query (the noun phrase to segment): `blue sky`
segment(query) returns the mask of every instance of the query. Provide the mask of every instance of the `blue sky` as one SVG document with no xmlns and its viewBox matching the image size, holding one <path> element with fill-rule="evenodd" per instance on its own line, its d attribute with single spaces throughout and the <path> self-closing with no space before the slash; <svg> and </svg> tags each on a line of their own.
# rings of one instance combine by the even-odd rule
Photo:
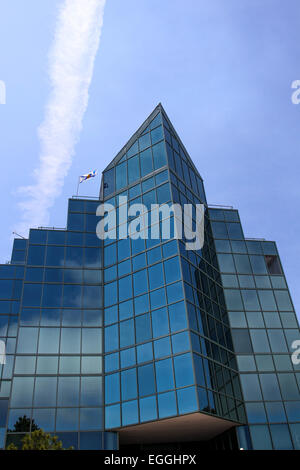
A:
<svg viewBox="0 0 300 470">
<path fill-rule="evenodd" d="M 78 175 L 95 168 L 102 171 L 158 102 L 162 103 L 203 178 L 209 203 L 231 205 L 239 209 L 246 236 L 276 240 L 297 312 L 300 313 L 299 270 L 299 204 L 300 196 L 299 173 L 300 107 L 291 103 L 291 82 L 300 78 L 299 41 L 300 4 L 297 0 L 285 3 L 280 0 L 168 0 L 107 0 L 100 46 L 96 58 L 88 108 L 84 117 L 81 135 L 70 170 L 64 181 L 63 191 L 50 210 L 51 226 L 64 227 L 66 222 L 67 198 L 75 194 Z M 8 104 L 0 106 L 0 156 L 2 180 L 0 190 L 1 229 L 0 262 L 10 259 L 11 235 L 22 215 L 18 206 L 21 196 L 16 192 L 20 186 L 31 184 L 39 156 L 40 146 L 37 130 L 44 118 L 44 108 L 50 92 L 47 55 L 53 39 L 57 10 L 63 0 L 11 0 L 0 5 L 0 79 L 6 82 Z M 81 185 L 81 195 L 98 195 L 99 178 Z"/>
</svg>

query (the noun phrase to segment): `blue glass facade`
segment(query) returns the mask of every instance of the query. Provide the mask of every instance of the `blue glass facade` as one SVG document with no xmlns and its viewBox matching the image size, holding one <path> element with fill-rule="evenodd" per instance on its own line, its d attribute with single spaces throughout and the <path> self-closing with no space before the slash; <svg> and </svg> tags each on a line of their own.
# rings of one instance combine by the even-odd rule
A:
<svg viewBox="0 0 300 470">
<path fill-rule="evenodd" d="M 6 363 L 0 370 L 0 448 L 12 442 L 18 443 L 24 434 L 39 427 L 59 436 L 65 445 L 81 449 L 115 449 L 127 443 L 131 429 L 143 430 L 138 439 L 130 443 L 160 442 L 159 437 L 153 440 L 145 427 L 171 422 L 177 433 L 172 442 L 181 442 L 181 417 L 199 420 L 199 429 L 210 422 L 213 430 L 210 435 L 195 436 L 193 423 L 187 433 L 189 441 L 210 440 L 225 432 L 234 430 L 237 446 L 245 448 L 299 448 L 300 436 L 300 368 L 291 362 L 291 343 L 300 338 L 299 329 L 275 244 L 270 242 L 245 239 L 237 210 L 211 209 L 207 204 L 202 179 L 160 104 L 104 171 L 98 200 L 71 198 L 69 202 L 66 230 L 31 229 L 28 240 L 15 239 L 11 263 L 0 267 L 0 339 L 6 343 Z M 117 210 L 118 217 L 124 209 L 124 195 L 130 204 L 144 204 L 149 211 L 151 204 L 205 204 L 205 243 L 200 251 L 185 250 L 185 241 L 174 238 L 174 213 L 167 213 L 161 218 L 170 219 L 171 234 L 161 233 L 157 239 L 150 236 L 156 224 L 162 229 L 163 220 L 152 221 L 142 229 L 139 221 L 129 237 L 121 237 L 124 227 L 116 217 L 116 239 L 100 240 L 96 234 L 98 218 L 95 211 L 101 202 L 112 204 Z"/>
</svg>

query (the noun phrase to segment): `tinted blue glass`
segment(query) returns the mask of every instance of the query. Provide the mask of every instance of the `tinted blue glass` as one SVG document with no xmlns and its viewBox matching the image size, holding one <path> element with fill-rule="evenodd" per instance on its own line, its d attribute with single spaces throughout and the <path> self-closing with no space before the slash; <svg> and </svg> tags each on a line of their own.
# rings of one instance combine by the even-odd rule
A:
<svg viewBox="0 0 300 470">
<path fill-rule="evenodd" d="M 80 247 L 66 247 L 66 258 L 65 265 L 68 266 L 77 267 L 81 267 L 83 264 L 83 249 Z"/>
<path fill-rule="evenodd" d="M 273 292 L 270 290 L 259 290 L 258 293 L 261 306 L 263 310 L 277 310 Z"/>
<path fill-rule="evenodd" d="M 104 270 L 104 282 L 108 282 L 115 279 L 117 276 L 117 270 L 116 266 L 111 266 L 113 267 Z"/>
<path fill-rule="evenodd" d="M 116 191 L 126 186 L 127 184 L 127 166 L 126 162 L 125 162 L 116 166 Z"/>
<path fill-rule="evenodd" d="M 107 375 L 105 378 L 105 402 L 108 404 L 120 401 L 120 380 L 119 373 L 114 373 L 116 374 Z"/>
<path fill-rule="evenodd" d="M 45 284 L 44 287 L 43 293 L 42 306 L 49 307 L 58 307 L 61 305 L 62 289 L 62 285 L 60 284 Z"/>
<path fill-rule="evenodd" d="M 243 235 L 241 227 L 242 226 L 238 223 L 226 223 L 229 236 L 230 239 L 242 239 L 244 238 Z"/>
<path fill-rule="evenodd" d="M 158 359 L 163 357 L 168 356 L 171 354 L 171 350 L 170 339 L 169 337 L 166 337 L 159 340 L 155 341 L 154 342 L 154 350 L 155 358 Z"/>
<path fill-rule="evenodd" d="M 81 395 L 80 402 L 81 406 L 98 406 L 102 404 L 102 377 L 81 377 Z"/>
<path fill-rule="evenodd" d="M 259 377 L 255 374 L 241 374 L 241 383 L 244 395 L 245 400 L 248 401 L 255 400 L 259 401 L 262 400 L 258 378 Z"/>
<path fill-rule="evenodd" d="M 240 292 L 237 290 L 224 289 L 226 290 L 224 291 L 226 303 L 228 310 L 239 310 L 243 309 L 243 305 Z"/>
<path fill-rule="evenodd" d="M 293 401 L 289 402 L 285 402 L 285 406 L 287 415 L 289 421 L 300 421 L 300 403 L 299 401 L 291 402 Z"/>
<path fill-rule="evenodd" d="M 69 213 L 68 216 L 68 221 L 67 226 L 68 230 L 70 230 L 79 231 L 84 229 L 84 220 L 85 218 L 83 213 Z"/>
<path fill-rule="evenodd" d="M 121 373 L 121 380 L 122 396 L 122 400 L 128 400 L 133 399 L 137 397 L 137 384 L 136 373 L 136 369 L 134 368 L 135 369 L 130 369 L 125 371 Z"/>
<path fill-rule="evenodd" d="M 154 165 L 154 169 L 156 169 L 160 168 L 165 165 L 166 165 L 166 156 L 165 145 L 163 141 L 157 144 L 152 146 Z"/>
<path fill-rule="evenodd" d="M 38 407 L 42 406 L 46 406 L 51 407 L 56 405 L 56 401 L 57 377 L 37 377 L 36 379 L 34 397 L 34 406 Z"/>
<path fill-rule="evenodd" d="M 28 265 L 44 265 L 45 253 L 45 246 L 39 246 L 29 245 L 27 261 Z"/>
<path fill-rule="evenodd" d="M 123 320 L 129 318 L 133 316 L 133 301 L 131 300 L 119 304 L 119 316 L 120 320 Z"/>
<path fill-rule="evenodd" d="M 145 253 L 143 253 L 137 256 L 132 259 L 132 263 L 133 269 L 134 271 L 145 267 L 146 265 L 146 257 Z"/>
<path fill-rule="evenodd" d="M 266 331 L 264 330 L 250 330 L 250 334 L 253 346 L 253 348 L 254 352 L 258 352 L 262 353 L 266 352 L 270 352 L 270 349 L 267 337 Z"/>
<path fill-rule="evenodd" d="M 85 248 L 84 253 L 84 266 L 86 267 L 95 268 L 99 268 L 101 265 L 101 249 L 97 248 Z"/>
<path fill-rule="evenodd" d="M 116 263 L 116 245 L 114 242 L 113 244 L 106 247 L 105 246 L 104 253 L 104 265 L 107 266 L 111 265 Z"/>
<path fill-rule="evenodd" d="M 154 420 L 157 418 L 157 411 L 156 398 L 154 397 L 148 397 L 140 399 L 140 418 L 141 422 L 147 421 Z"/>
<path fill-rule="evenodd" d="M 135 141 L 133 145 L 131 146 L 127 152 L 127 157 L 129 158 L 134 155 L 138 152 L 138 141 Z"/>
<path fill-rule="evenodd" d="M 255 450 L 271 450 L 272 448 L 272 444 L 271 440 L 268 426 L 264 425 L 258 425 L 254 426 L 250 426 L 250 430 L 252 441 L 254 451 Z"/>
<path fill-rule="evenodd" d="M 169 311 L 170 327 L 172 332 L 187 328 L 187 324 L 186 311 L 184 302 L 180 302 L 173 305 L 169 306 Z"/>
<path fill-rule="evenodd" d="M 41 354 L 58 354 L 59 350 L 59 344 L 60 330 L 57 328 L 41 328 L 40 330 L 39 341 L 38 352 Z"/>
<path fill-rule="evenodd" d="M 103 428 L 102 419 L 103 421 L 103 410 L 100 408 L 80 408 L 80 430 L 98 430 Z M 100 439 L 97 447 L 91 445 L 92 443 L 91 441 L 87 442 L 88 446 L 86 448 L 90 450 L 93 449 L 101 449 L 101 439 Z M 82 438 L 81 440 L 81 449 L 84 449 L 85 447 L 82 447 Z M 90 433 L 93 434 L 95 433 Z"/>
<path fill-rule="evenodd" d="M 20 328 L 19 331 L 17 350 L 18 353 L 31 353 L 36 352 L 37 348 L 38 330 L 37 328 Z"/>
<path fill-rule="evenodd" d="M 138 272 L 133 274 L 134 294 L 136 296 L 145 292 L 148 290 L 147 273 L 146 269 Z"/>
<path fill-rule="evenodd" d="M 136 317 L 135 321 L 136 331 L 136 342 L 144 342 L 150 339 L 151 339 L 151 329 L 150 314 L 147 314 Z"/>
<path fill-rule="evenodd" d="M 27 406 L 31 407 L 32 403 L 33 396 L 33 392 L 34 378 L 32 377 L 15 377 L 13 380 L 10 406 L 13 407 L 27 407 Z"/>
<path fill-rule="evenodd" d="M 60 323 L 61 313 L 60 309 L 56 309 L 48 308 L 46 309 L 42 309 L 41 312 L 41 326 L 59 326 Z M 36 315 L 37 313 L 39 318 L 39 311 L 36 311 Z"/>
<path fill-rule="evenodd" d="M 153 311 L 152 314 L 152 319 L 153 337 L 158 337 L 169 333 L 169 328 L 167 311 L 166 308 L 161 308 L 161 309 Z"/>
<path fill-rule="evenodd" d="M 54 431 L 55 415 L 55 409 L 36 409 L 34 410 L 33 411 L 33 419 L 38 426 L 45 431 L 48 432 Z"/>
<path fill-rule="evenodd" d="M 152 153 L 150 148 L 140 153 L 141 173 L 141 175 L 142 177 L 152 172 L 153 170 L 153 166 Z"/>
<path fill-rule="evenodd" d="M 280 400 L 281 398 L 279 386 L 276 375 L 274 374 L 260 374 L 260 379 L 263 396 L 265 400 Z"/>
<path fill-rule="evenodd" d="M 139 138 L 139 142 L 140 152 L 151 145 L 150 138 L 150 134 L 148 133 Z"/>
<path fill-rule="evenodd" d="M 193 384 L 194 382 L 194 375 L 193 370 L 192 359 L 190 354 L 186 354 L 174 357 L 174 367 L 175 373 L 176 387 L 180 387 Z"/>
<path fill-rule="evenodd" d="M 81 306 L 81 302 L 82 286 L 78 285 L 64 285 L 63 294 L 63 306 L 66 307 L 75 307 L 80 308 Z"/>
<path fill-rule="evenodd" d="M 128 184 L 130 184 L 139 179 L 140 177 L 139 157 L 137 154 L 135 157 L 133 157 L 128 160 Z"/>
<path fill-rule="evenodd" d="M 299 392 L 295 378 L 294 374 L 288 373 L 280 373 L 279 375 L 278 373 L 278 378 L 280 385 L 281 390 L 283 399 L 286 400 L 298 400 L 299 398 Z"/>
<path fill-rule="evenodd" d="M 41 268 L 27 268 L 26 271 L 26 281 L 37 282 L 41 282 L 43 279 L 43 269 Z M 2 288 L 4 280 L 1 283 L 1 288 Z M 2 298 L 2 293 L 1 296 Z M 3 298 L 5 298 L 4 296 Z"/>
<path fill-rule="evenodd" d="M 270 329 L 272 330 L 268 330 L 268 334 L 271 348 L 272 352 L 288 352 L 287 346 L 286 343 L 283 332 L 284 331 L 280 330 Z"/>
<path fill-rule="evenodd" d="M 158 395 L 158 402 L 159 418 L 163 418 L 176 415 L 177 413 L 176 399 L 175 392 L 166 392 L 168 393 L 163 393 Z"/>
<path fill-rule="evenodd" d="M 172 360 L 170 359 L 164 359 L 166 360 L 157 361 L 155 364 L 156 373 L 157 391 L 159 392 L 163 392 L 174 388 L 174 384 L 173 369 Z"/>
<path fill-rule="evenodd" d="M 120 352 L 121 362 L 121 368 L 129 367 L 134 365 L 136 364 L 135 349 L 136 348 L 130 348 Z"/>
<path fill-rule="evenodd" d="M 176 257 L 171 259 L 164 262 L 165 274 L 166 279 L 166 283 L 170 283 L 179 279 L 180 279 L 181 275 L 180 268 L 179 259 L 180 258 Z"/>
<path fill-rule="evenodd" d="M 226 224 L 222 222 L 212 222 L 211 225 L 214 237 L 217 238 L 228 238 L 227 230 L 226 228 Z"/>
<path fill-rule="evenodd" d="M 138 348 L 137 349 L 137 361 L 138 363 L 147 362 L 153 360 L 153 356 L 152 343 L 147 343 L 136 347 Z"/>
<path fill-rule="evenodd" d="M 119 354 L 117 353 L 113 353 L 115 354 L 110 354 L 105 356 L 105 372 L 110 372 L 119 369 Z"/>
<path fill-rule="evenodd" d="M 69 353 L 80 353 L 80 345 L 81 333 L 79 329 L 73 328 L 63 328 L 61 331 L 61 341 L 60 352 L 68 354 Z"/>
<path fill-rule="evenodd" d="M 166 258 L 175 254 L 177 254 L 178 251 L 177 242 L 178 241 L 174 240 L 172 241 L 171 241 L 162 245 L 163 253 L 163 257 Z"/>
<path fill-rule="evenodd" d="M 114 326 L 106 327 L 105 330 L 105 350 L 106 352 L 111 351 L 118 348 L 119 344 L 118 331 L 118 325 L 112 325 Z"/>
<path fill-rule="evenodd" d="M 263 403 L 246 403 L 246 409 L 249 423 L 262 423 L 266 422 L 266 415 Z"/>
<path fill-rule="evenodd" d="M 266 408 L 269 422 L 273 423 L 276 422 L 282 422 L 286 421 L 286 418 L 284 410 L 283 403 L 281 402 L 268 402 L 270 403 L 266 403 Z"/>
<path fill-rule="evenodd" d="M 163 287 L 162 289 L 158 289 L 150 293 L 150 299 L 151 309 L 153 309 L 161 307 L 165 305 L 166 304 L 166 300 L 165 291 Z"/>
<path fill-rule="evenodd" d="M 138 408 L 137 401 L 130 401 L 132 402 L 127 402 L 122 404 L 122 422 L 123 426 L 133 424 L 138 422 Z"/>
<path fill-rule="evenodd" d="M 176 353 L 183 352 L 190 349 L 190 344 L 189 335 L 187 332 L 183 332 L 172 336 L 172 345 L 173 353 Z"/>
<path fill-rule="evenodd" d="M 163 269 L 162 263 L 160 263 L 148 268 L 149 282 L 150 286 L 150 290 L 160 287 L 164 284 Z"/>
<path fill-rule="evenodd" d="M 105 407 L 105 424 L 106 428 L 112 428 L 119 427 L 120 425 L 120 406 L 118 403 L 117 405 L 109 406 Z"/>
<path fill-rule="evenodd" d="M 155 387 L 154 372 L 153 363 L 148 365 L 138 367 L 138 374 L 139 394 L 140 396 L 151 395 L 155 393 Z"/>
<path fill-rule="evenodd" d="M 131 272 L 131 262 L 130 260 L 126 260 L 119 264 L 118 265 L 118 275 L 120 276 L 125 275 Z"/>
<path fill-rule="evenodd" d="M 25 282 L 24 286 L 23 297 L 23 305 L 24 307 L 29 306 L 35 307 L 36 306 L 40 306 L 42 289 L 42 285 L 40 284 L 26 284 Z"/>
<path fill-rule="evenodd" d="M 49 246 L 47 248 L 46 261 L 46 265 L 49 266 L 62 266 L 64 263 L 64 257 L 65 247 Z"/>
<path fill-rule="evenodd" d="M 83 328 L 82 331 L 82 353 L 85 354 L 100 354 L 102 351 L 102 333 L 101 329 L 91 328 Z"/>
<path fill-rule="evenodd" d="M 75 406 L 79 404 L 79 377 L 60 377 L 58 381 L 58 393 L 57 404 L 60 406 Z"/>
<path fill-rule="evenodd" d="M 289 294 L 287 290 L 283 291 L 275 290 L 274 292 L 276 300 L 278 307 L 279 310 L 288 311 L 293 311 L 293 309 Z"/>
<path fill-rule="evenodd" d="M 112 282 L 114 283 L 110 283 L 104 286 L 104 305 L 107 306 L 117 303 L 117 282 Z"/>
<path fill-rule="evenodd" d="M 149 265 L 154 263 L 160 260 L 161 260 L 161 247 L 156 247 L 158 248 L 153 248 L 152 250 L 148 251 L 147 255 L 148 263 Z"/>
<path fill-rule="evenodd" d="M 119 281 L 119 301 L 121 302 L 128 299 L 132 297 L 132 277 L 130 276 L 126 276 L 128 277 L 122 278 Z"/>
<path fill-rule="evenodd" d="M 249 290 L 242 290 L 242 296 L 244 303 L 245 309 L 248 310 L 259 310 L 260 308 L 257 295 L 256 290 L 252 289 L 247 289 Z"/>
<path fill-rule="evenodd" d="M 137 254 L 145 250 L 145 240 L 141 238 L 137 238 L 139 239 L 132 239 L 131 241 L 131 245 L 132 255 Z"/>
<path fill-rule="evenodd" d="M 154 144 L 158 142 L 163 139 L 163 133 L 162 126 L 160 126 L 151 131 L 151 138 L 152 144 Z"/>
<path fill-rule="evenodd" d="M 135 343 L 134 335 L 134 325 L 133 320 L 128 320 L 120 323 L 120 347 L 125 347 Z"/>
<path fill-rule="evenodd" d="M 188 387 L 177 391 L 178 406 L 179 414 L 190 413 L 197 410 L 198 408 L 197 400 L 196 391 L 195 387 Z"/>
<path fill-rule="evenodd" d="M 183 293 L 182 284 L 181 282 L 177 282 L 177 283 L 167 286 L 167 295 L 168 303 L 177 302 L 177 301 L 182 299 L 183 297 Z"/>
<path fill-rule="evenodd" d="M 57 410 L 56 421 L 56 429 L 59 431 L 77 430 L 78 428 L 78 423 L 79 419 L 78 410 L 77 408 L 58 408 Z"/>
<path fill-rule="evenodd" d="M 127 239 L 121 240 L 118 243 L 118 260 L 119 262 L 130 256 L 130 240 L 128 237 Z"/>
<path fill-rule="evenodd" d="M 271 426 L 270 424 L 270 429 L 274 447 L 275 450 L 292 450 L 293 448 L 289 431 L 288 426 L 287 424 L 272 424 Z"/>
</svg>

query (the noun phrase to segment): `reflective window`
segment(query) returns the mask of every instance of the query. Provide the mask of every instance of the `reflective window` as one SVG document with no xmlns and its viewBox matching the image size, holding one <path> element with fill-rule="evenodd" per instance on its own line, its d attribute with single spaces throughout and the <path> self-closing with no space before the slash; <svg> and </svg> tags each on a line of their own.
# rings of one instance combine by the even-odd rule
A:
<svg viewBox="0 0 300 470">
<path fill-rule="evenodd" d="M 140 399 L 139 404 L 140 402 L 140 418 L 141 422 L 143 422 L 157 419 L 157 410 L 156 399 L 153 395 L 153 397 L 148 397 Z"/>
<path fill-rule="evenodd" d="M 193 370 L 192 359 L 190 354 L 185 354 L 178 356 L 174 357 L 174 365 L 176 385 L 178 387 L 182 387 L 188 385 L 190 385 L 194 383 L 194 375 Z"/>
<path fill-rule="evenodd" d="M 274 374 L 260 374 L 260 379 L 264 400 L 281 400 L 281 398 L 279 386 L 276 375 Z"/>
<path fill-rule="evenodd" d="M 78 428 L 79 415 L 78 414 L 78 409 L 74 408 L 58 408 L 57 410 L 56 421 L 56 430 L 60 431 L 77 430 Z"/>
<path fill-rule="evenodd" d="M 139 394 L 140 396 L 151 395 L 155 393 L 155 387 L 154 372 L 153 363 L 148 365 L 138 367 L 138 374 Z"/>
<path fill-rule="evenodd" d="M 163 418 L 176 415 L 177 413 L 176 399 L 175 392 L 166 392 L 168 393 L 163 393 L 158 395 L 158 402 L 159 418 Z"/>
<path fill-rule="evenodd" d="M 133 399 L 137 397 L 137 384 L 136 373 L 136 369 L 134 368 L 135 369 L 130 369 L 125 371 L 121 373 L 121 378 L 122 396 L 122 400 L 128 400 Z"/>
<path fill-rule="evenodd" d="M 138 409 L 137 400 L 128 402 L 122 404 L 122 422 L 123 426 L 134 424 L 138 422 Z"/>
<path fill-rule="evenodd" d="M 49 407 L 56 406 L 56 401 L 57 377 L 37 377 L 35 382 L 34 401 L 34 406 L 38 407 L 43 406 L 47 406 Z"/>
<path fill-rule="evenodd" d="M 166 391 L 174 388 L 173 368 L 171 359 L 164 359 L 166 360 L 162 360 L 155 363 L 156 375 L 157 387 L 157 391 L 160 392 Z"/>
<path fill-rule="evenodd" d="M 114 373 L 116 374 L 112 374 L 105 377 L 105 402 L 108 404 L 120 401 L 120 382 L 119 373 Z"/>
<path fill-rule="evenodd" d="M 247 401 L 261 401 L 262 399 L 262 395 L 261 395 L 259 383 L 257 374 L 242 374 L 240 375 L 242 388 L 243 389 L 244 399 Z"/>
</svg>

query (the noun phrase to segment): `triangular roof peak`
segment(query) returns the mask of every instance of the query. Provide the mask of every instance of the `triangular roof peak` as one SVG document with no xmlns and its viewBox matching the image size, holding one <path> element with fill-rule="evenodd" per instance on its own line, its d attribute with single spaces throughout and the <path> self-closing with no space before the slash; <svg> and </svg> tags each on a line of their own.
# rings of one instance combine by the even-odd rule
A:
<svg viewBox="0 0 300 470">
<path fill-rule="evenodd" d="M 161 103 L 159 103 L 153 110 L 143 123 L 122 148 L 111 162 L 105 169 L 104 171 L 108 170 L 118 164 L 119 162 L 124 156 L 138 138 L 142 135 L 145 130 L 153 120 L 158 114 L 160 112 L 174 135 L 183 148 L 188 160 L 195 171 L 201 178 L 201 176 L 198 171 L 190 157 L 185 147 L 175 129 L 166 112 Z"/>
</svg>

